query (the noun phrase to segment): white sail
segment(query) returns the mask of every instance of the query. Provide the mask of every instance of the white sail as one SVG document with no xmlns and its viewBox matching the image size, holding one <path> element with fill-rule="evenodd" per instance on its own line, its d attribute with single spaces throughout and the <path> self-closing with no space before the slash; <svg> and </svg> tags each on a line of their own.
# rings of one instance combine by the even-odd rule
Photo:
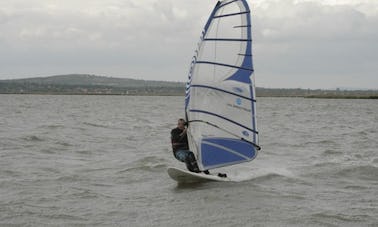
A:
<svg viewBox="0 0 378 227">
<path fill-rule="evenodd" d="M 259 149 L 258 142 L 258 134 L 256 126 L 256 118 L 255 93 L 253 75 L 251 21 L 249 6 L 245 0 L 224 0 L 217 3 L 205 26 L 191 65 L 187 87 L 185 104 L 186 116 L 189 123 L 188 132 L 190 149 L 196 154 L 199 166 L 201 170 L 216 168 L 253 160 L 256 156 Z"/>
</svg>

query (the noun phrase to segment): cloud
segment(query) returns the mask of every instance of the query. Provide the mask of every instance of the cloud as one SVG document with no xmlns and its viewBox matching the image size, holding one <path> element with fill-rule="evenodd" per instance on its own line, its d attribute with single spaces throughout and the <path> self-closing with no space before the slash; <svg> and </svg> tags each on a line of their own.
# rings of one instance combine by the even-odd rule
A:
<svg viewBox="0 0 378 227">
<path fill-rule="evenodd" d="M 200 28 L 202 27 L 194 13 L 187 9 L 188 3 L 176 5 L 174 1 L 165 1 L 150 0 L 144 1 L 68 1 L 53 4 L 49 4 L 44 1 L 15 1 L 2 2 L 0 16 L 1 20 L 0 51 L 9 54 L 0 56 L 0 77 L 6 78 L 13 75 L 28 76 L 34 74 L 45 74 L 67 72 L 92 72 L 100 74 L 120 76 L 143 77 L 147 79 L 185 80 L 187 67 L 199 35 Z M 187 53 L 181 56 L 179 50 L 184 48 Z M 208 16 L 206 10 L 199 17 Z"/>
<path fill-rule="evenodd" d="M 83 1 L 9 0 L 2 0 L 0 6 L 0 79 L 18 77 L 67 73 L 90 73 L 115 76 L 137 77 L 147 79 L 185 81 L 190 61 L 205 22 L 215 3 L 211 0 L 176 1 L 172 0 L 101 0 Z M 376 60 L 378 56 L 377 46 L 378 2 L 365 0 L 360 1 L 292 0 L 283 1 L 271 0 L 257 0 L 251 2 L 253 17 L 254 58 L 258 85 L 269 87 L 321 87 L 344 86 L 372 87 L 378 88 Z"/>
<path fill-rule="evenodd" d="M 302 2 L 288 1 L 280 1 L 266 6 L 255 13 L 255 43 L 255 58 L 256 70 L 261 73 L 262 79 L 256 79 L 266 86 L 279 87 L 327 87 L 350 86 L 378 88 L 377 74 L 378 70 L 376 64 L 378 46 L 377 42 L 378 32 L 374 27 L 378 27 L 378 14 L 372 15 L 350 5 L 324 5 L 320 3 L 309 1 Z M 377 8 L 377 4 L 372 3 L 371 8 Z M 364 6 L 359 8 L 368 8 Z"/>
</svg>

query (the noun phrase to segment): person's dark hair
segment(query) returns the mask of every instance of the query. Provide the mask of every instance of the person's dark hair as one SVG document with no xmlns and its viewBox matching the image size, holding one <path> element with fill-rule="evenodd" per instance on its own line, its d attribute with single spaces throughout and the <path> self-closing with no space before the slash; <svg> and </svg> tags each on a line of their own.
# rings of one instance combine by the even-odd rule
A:
<svg viewBox="0 0 378 227">
<path fill-rule="evenodd" d="M 184 125 L 187 126 L 188 125 L 186 121 L 182 118 L 181 118 L 178 120 L 184 122 Z"/>
</svg>

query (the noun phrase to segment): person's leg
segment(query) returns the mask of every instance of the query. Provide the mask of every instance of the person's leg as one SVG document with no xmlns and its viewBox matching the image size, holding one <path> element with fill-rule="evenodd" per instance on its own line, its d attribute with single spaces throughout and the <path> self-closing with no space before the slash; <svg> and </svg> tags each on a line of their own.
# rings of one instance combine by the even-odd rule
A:
<svg viewBox="0 0 378 227">
<path fill-rule="evenodd" d="M 187 158 L 187 151 L 185 150 L 178 150 L 175 154 L 175 158 L 180 161 L 183 162 L 185 162 Z"/>
<path fill-rule="evenodd" d="M 188 151 L 186 160 L 185 162 L 187 167 L 189 171 L 196 172 L 200 172 L 197 162 L 193 153 L 194 152 Z"/>
<path fill-rule="evenodd" d="M 197 162 L 193 153 L 194 152 L 192 152 L 188 150 L 180 150 L 175 153 L 175 158 L 182 162 L 185 162 L 187 169 L 192 172 L 200 172 L 199 168 L 197 164 Z"/>
</svg>

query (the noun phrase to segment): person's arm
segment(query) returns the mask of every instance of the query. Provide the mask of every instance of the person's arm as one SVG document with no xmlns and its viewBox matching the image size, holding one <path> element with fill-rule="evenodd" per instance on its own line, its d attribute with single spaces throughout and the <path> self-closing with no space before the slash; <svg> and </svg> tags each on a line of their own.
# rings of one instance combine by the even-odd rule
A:
<svg viewBox="0 0 378 227">
<path fill-rule="evenodd" d="M 179 142 L 180 138 L 180 134 L 177 130 L 173 129 L 171 132 L 171 138 L 173 143 Z"/>
<path fill-rule="evenodd" d="M 173 143 L 181 142 L 183 139 L 185 135 L 186 137 L 186 127 L 183 132 L 180 133 L 179 131 L 174 129 L 174 130 L 171 131 L 171 138 Z"/>
<path fill-rule="evenodd" d="M 187 130 L 187 128 L 185 128 L 181 134 L 180 132 L 180 139 L 183 139 L 186 134 Z"/>
</svg>

